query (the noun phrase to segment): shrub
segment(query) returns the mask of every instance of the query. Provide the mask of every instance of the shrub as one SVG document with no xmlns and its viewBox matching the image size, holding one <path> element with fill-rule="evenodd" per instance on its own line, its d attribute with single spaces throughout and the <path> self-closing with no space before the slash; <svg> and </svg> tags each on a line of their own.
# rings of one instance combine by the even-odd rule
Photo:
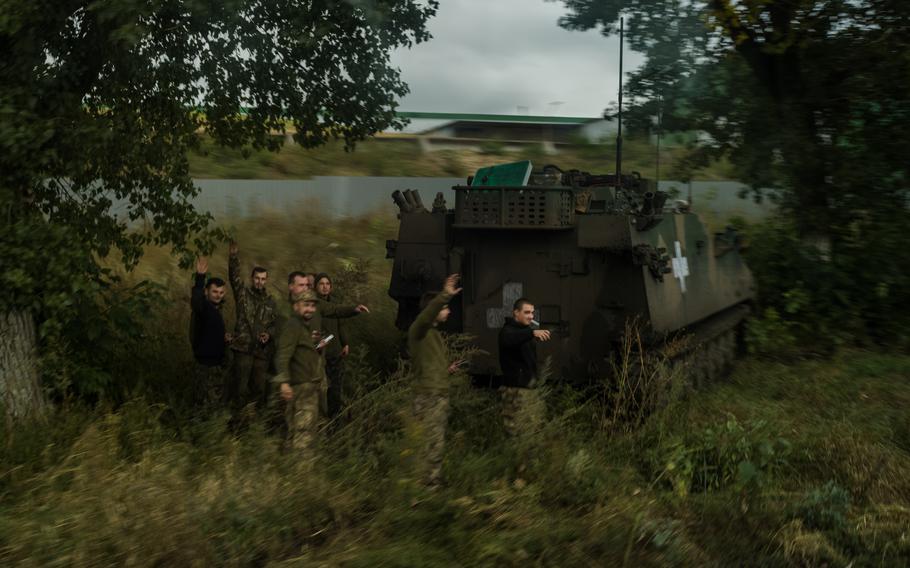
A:
<svg viewBox="0 0 910 568">
<path fill-rule="evenodd" d="M 721 424 L 705 428 L 680 440 L 673 441 L 652 451 L 651 465 L 655 482 L 661 482 L 682 498 L 692 491 L 708 491 L 731 485 L 747 490 L 760 487 L 777 471 L 786 464 L 790 450 L 790 444 L 786 439 L 773 435 L 765 421 L 752 421 L 742 424 L 732 414 Z"/>
<path fill-rule="evenodd" d="M 829 530 L 841 530 L 846 528 L 846 515 L 851 504 L 850 493 L 830 480 L 823 486 L 814 488 L 806 494 L 796 508 L 794 516 L 801 519 L 806 526 L 812 529 Z"/>
<path fill-rule="evenodd" d="M 910 260 L 910 233 L 906 229 L 910 220 L 910 211 L 898 209 L 885 216 L 859 212 L 849 226 L 832 228 L 830 236 L 812 239 L 800 234 L 794 221 L 786 217 L 774 217 L 750 228 L 746 259 L 756 279 L 759 306 L 767 316 L 767 309 L 773 309 L 786 324 L 786 333 L 803 346 L 828 351 L 847 342 L 871 342 L 905 345 L 910 337 L 910 313 L 900 308 L 910 301 L 910 273 L 903 269 Z M 759 347 L 762 333 L 756 333 Z"/>
<path fill-rule="evenodd" d="M 796 324 L 782 317 L 774 307 L 767 307 L 761 316 L 748 320 L 746 326 L 746 343 L 749 353 L 766 357 L 789 358 L 797 352 L 797 340 L 793 329 Z"/>
</svg>

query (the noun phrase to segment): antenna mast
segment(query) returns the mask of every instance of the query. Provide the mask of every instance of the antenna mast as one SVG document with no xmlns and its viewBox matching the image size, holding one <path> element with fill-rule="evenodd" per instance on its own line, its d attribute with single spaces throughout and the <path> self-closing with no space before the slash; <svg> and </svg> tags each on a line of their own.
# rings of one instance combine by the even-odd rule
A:
<svg viewBox="0 0 910 568">
<path fill-rule="evenodd" d="M 656 152 L 656 156 L 655 189 L 659 189 L 660 173 L 660 146 L 662 131 L 661 97 L 659 93 L 657 96 L 657 129 Z"/>
<path fill-rule="evenodd" d="M 618 126 L 616 142 L 616 166 L 615 170 L 616 180 L 616 187 L 618 191 L 622 186 L 621 176 L 622 146 L 622 121 L 623 69 L 623 46 L 624 24 L 624 18 L 620 17 L 620 42 L 619 65 L 618 118 Z"/>
</svg>

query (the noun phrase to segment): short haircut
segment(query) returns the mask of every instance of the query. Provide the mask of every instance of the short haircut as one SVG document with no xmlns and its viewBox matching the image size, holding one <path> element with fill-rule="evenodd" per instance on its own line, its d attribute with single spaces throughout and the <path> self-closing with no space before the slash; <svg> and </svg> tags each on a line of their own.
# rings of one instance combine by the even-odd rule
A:
<svg viewBox="0 0 910 568">
<path fill-rule="evenodd" d="M 533 306 L 534 304 L 527 298 L 523 297 L 516 300 L 513 305 L 513 311 L 520 311 L 525 305 L 529 305 Z"/>
<path fill-rule="evenodd" d="M 320 280 L 324 279 L 328 280 L 330 284 L 333 284 L 332 278 L 326 273 L 322 272 L 324 273 L 319 273 L 315 275 L 315 279 L 314 284 L 318 284 Z"/>
<path fill-rule="evenodd" d="M 440 292 L 436 291 L 430 292 L 425 292 L 421 297 L 419 305 L 420 309 L 421 310 L 425 309 L 427 305 L 431 302 L 438 296 Z"/>
<path fill-rule="evenodd" d="M 258 273 L 264 273 L 268 274 L 268 270 L 265 268 L 260 266 L 256 266 L 252 269 L 251 276 L 254 276 Z"/>
<path fill-rule="evenodd" d="M 288 285 L 293 284 L 294 280 L 299 277 L 306 278 L 306 274 L 304 272 L 300 271 L 294 271 L 288 274 Z"/>
<path fill-rule="evenodd" d="M 209 288 L 211 286 L 222 287 L 226 285 L 225 281 L 221 278 L 217 277 L 210 277 L 206 283 L 205 288 Z"/>
</svg>

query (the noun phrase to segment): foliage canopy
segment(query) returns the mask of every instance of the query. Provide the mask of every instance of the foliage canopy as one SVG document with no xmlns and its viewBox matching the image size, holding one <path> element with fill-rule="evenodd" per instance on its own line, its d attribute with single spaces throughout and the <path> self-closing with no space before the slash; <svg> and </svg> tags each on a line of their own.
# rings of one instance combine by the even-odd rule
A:
<svg viewBox="0 0 910 568">
<path fill-rule="evenodd" d="M 145 243 L 171 243 L 181 252 L 191 245 L 187 237 L 205 229 L 210 218 L 193 210 L 188 201 L 195 191 L 188 173 L 187 152 L 198 148 L 203 131 L 220 144 L 232 147 L 278 150 L 288 122 L 298 143 L 309 148 L 340 137 L 350 148 L 358 140 L 398 122 L 394 115 L 396 99 L 408 91 L 397 70 L 389 65 L 390 50 L 428 39 L 425 23 L 436 12 L 436 1 L 402 0 L 256 1 L 138 0 L 6 1 L 0 11 L 0 189 L 9 218 L 20 220 L 38 212 L 52 225 L 68 227 L 73 237 L 104 257 L 116 246 L 128 266 L 136 262 Z M 128 231 L 128 223 L 146 221 L 148 231 Z"/>
<path fill-rule="evenodd" d="M 794 212 L 803 231 L 836 236 L 847 230 L 859 210 L 874 215 L 879 208 L 889 209 L 906 204 L 909 171 L 902 149 L 910 139 L 905 125 L 910 114 L 906 85 L 910 83 L 910 60 L 907 56 L 910 26 L 910 5 L 898 0 L 691 0 L 632 0 L 563 0 L 569 12 L 559 23 L 569 29 L 599 29 L 606 35 L 617 33 L 619 16 L 627 16 L 627 38 L 632 48 L 648 56 L 643 66 L 632 73 L 625 89 L 631 98 L 630 125 L 646 129 L 662 109 L 663 123 L 670 130 L 699 130 L 708 134 L 708 140 L 689 159 L 690 168 L 724 155 L 730 158 L 742 180 L 759 187 L 783 187 L 784 205 Z"/>
<path fill-rule="evenodd" d="M 63 345 L 83 341 L 84 329 L 67 338 L 69 323 L 109 319 L 119 308 L 104 299 L 114 276 L 104 258 L 115 253 L 127 269 L 136 265 L 146 244 L 169 245 L 187 261 L 196 250 L 209 251 L 221 233 L 208 227 L 212 216 L 193 209 L 190 199 L 197 193 L 189 174 L 188 153 L 200 150 L 203 136 L 221 146 L 244 150 L 278 150 L 290 128 L 297 143 L 307 148 L 342 139 L 347 149 L 376 131 L 400 124 L 393 111 L 407 88 L 390 62 L 391 50 L 427 40 L 426 22 L 437 12 L 436 0 L 53 0 L 1 0 L 0 11 L 0 237 L 0 309 L 37 317 L 45 348 L 63 338 Z"/>
<path fill-rule="evenodd" d="M 606 35 L 617 33 L 620 16 L 626 16 L 628 40 L 632 48 L 646 54 L 646 63 L 632 73 L 625 88 L 630 99 L 629 126 L 646 130 L 660 112 L 666 129 L 701 131 L 707 135 L 683 163 L 683 176 L 716 158 L 727 157 L 739 178 L 753 186 L 757 198 L 763 187 L 775 187 L 785 219 L 754 233 L 763 239 L 750 257 L 764 305 L 803 323 L 807 335 L 826 340 L 849 337 L 907 337 L 908 320 L 893 308 L 905 300 L 910 280 L 902 267 L 910 249 L 910 171 L 904 150 L 910 143 L 910 99 L 906 90 L 910 82 L 910 4 L 899 0 L 563 0 L 568 12 L 559 23 L 569 29 L 599 29 Z M 806 298 L 795 309 L 792 298 Z"/>
</svg>

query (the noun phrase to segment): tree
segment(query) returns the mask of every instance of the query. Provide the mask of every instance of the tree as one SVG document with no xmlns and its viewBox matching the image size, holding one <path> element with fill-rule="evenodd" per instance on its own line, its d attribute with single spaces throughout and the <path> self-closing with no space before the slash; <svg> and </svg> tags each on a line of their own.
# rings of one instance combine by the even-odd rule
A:
<svg viewBox="0 0 910 568">
<path fill-rule="evenodd" d="M 785 188 L 786 206 L 799 213 L 798 219 L 804 231 L 828 234 L 848 224 L 855 210 L 866 207 L 871 199 L 893 206 L 906 191 L 907 165 L 900 148 L 910 137 L 903 125 L 910 114 L 906 85 L 910 83 L 910 59 L 906 55 L 910 42 L 910 5 L 899 0 L 631 0 L 563 0 L 569 12 L 559 23 L 569 29 L 600 29 L 606 35 L 616 33 L 619 15 L 629 15 L 627 38 L 632 48 L 648 55 L 644 66 L 632 74 L 626 88 L 632 100 L 631 123 L 643 126 L 656 112 L 656 95 L 663 94 L 666 128 L 698 129 L 710 134 L 710 142 L 699 149 L 689 165 L 694 167 L 713 157 L 729 156 L 742 179 L 757 186 L 771 184 Z"/>
<path fill-rule="evenodd" d="M 758 278 L 765 301 L 778 304 L 782 313 L 793 313 L 792 301 L 787 307 L 785 297 L 809 297 L 817 307 L 812 317 L 826 319 L 825 326 L 806 325 L 809 335 L 822 329 L 865 328 L 870 335 L 880 337 L 896 332 L 908 337 L 910 326 L 898 307 L 909 299 L 910 278 L 902 267 L 910 258 L 910 213 L 910 166 L 905 149 L 910 143 L 910 96 L 910 3 L 898 0 L 562 0 L 568 11 L 559 24 L 568 29 L 600 29 L 605 36 L 617 32 L 619 16 L 627 16 L 627 40 L 633 48 L 646 54 L 646 63 L 632 74 L 625 88 L 630 100 L 630 126 L 644 128 L 657 112 L 657 95 L 662 95 L 665 128 L 707 132 L 707 141 L 692 150 L 682 169 L 685 176 L 714 158 L 728 157 L 741 180 L 751 184 L 758 196 L 760 187 L 775 187 L 781 200 L 783 234 L 773 242 L 824 243 L 823 250 L 767 249 L 753 258 L 753 267 L 767 271 Z M 810 279 L 808 260 L 827 263 L 824 281 Z M 774 272 L 786 268 L 805 267 L 804 273 Z"/>
<path fill-rule="evenodd" d="M 116 253 L 127 268 L 134 266 L 146 244 L 170 244 L 178 254 L 209 247 L 218 234 L 209 229 L 210 216 L 193 210 L 189 200 L 196 192 L 189 176 L 187 153 L 199 149 L 203 135 L 229 147 L 279 150 L 287 124 L 295 128 L 294 141 L 310 148 L 341 138 L 348 148 L 376 131 L 401 124 L 395 116 L 396 100 L 408 91 L 390 62 L 390 50 L 429 39 L 425 24 L 438 8 L 435 0 L 155 0 L 4 0 L 0 6 L 0 203 L 4 220 L 0 233 L 0 390 L 9 417 L 40 413 L 35 337 L 52 333 L 71 313 L 73 295 L 90 294 L 111 277 L 98 261 Z"/>
</svg>

